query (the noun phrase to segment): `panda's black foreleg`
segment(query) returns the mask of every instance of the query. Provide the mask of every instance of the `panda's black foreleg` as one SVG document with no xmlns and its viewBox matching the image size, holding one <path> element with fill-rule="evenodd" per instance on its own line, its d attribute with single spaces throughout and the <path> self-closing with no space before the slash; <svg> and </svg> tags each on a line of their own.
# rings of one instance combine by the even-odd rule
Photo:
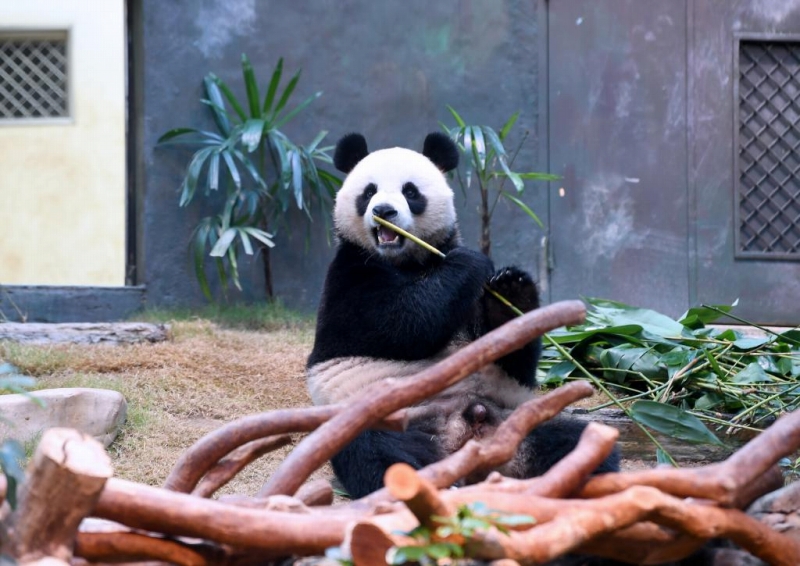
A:
<svg viewBox="0 0 800 566">
<path fill-rule="evenodd" d="M 540 425 L 525 438 L 518 450 L 518 456 L 524 466 L 523 476 L 528 478 L 542 475 L 573 450 L 576 446 L 581 434 L 588 424 L 582 421 L 565 417 L 557 417 Z M 620 457 L 618 445 L 604 462 L 594 472 L 595 474 L 619 471 Z"/>
<path fill-rule="evenodd" d="M 430 433 L 412 429 L 404 432 L 386 431 L 365 431 L 339 453 L 331 459 L 335 474 L 351 498 L 355 499 L 363 497 L 383 487 L 384 474 L 392 464 L 403 462 L 418 470 L 441 459 L 444 455 Z"/>
<path fill-rule="evenodd" d="M 499 269 L 488 283 L 489 287 L 501 295 L 522 312 L 528 312 L 539 307 L 539 296 L 536 284 L 528 273 L 514 266 Z M 499 359 L 495 362 L 510 376 L 523 385 L 532 387 L 536 384 L 535 375 L 541 349 L 541 341 L 537 339 L 521 348 Z M 486 292 L 483 299 L 483 319 L 484 333 L 491 331 L 518 316 L 514 311 L 491 294 Z"/>
</svg>

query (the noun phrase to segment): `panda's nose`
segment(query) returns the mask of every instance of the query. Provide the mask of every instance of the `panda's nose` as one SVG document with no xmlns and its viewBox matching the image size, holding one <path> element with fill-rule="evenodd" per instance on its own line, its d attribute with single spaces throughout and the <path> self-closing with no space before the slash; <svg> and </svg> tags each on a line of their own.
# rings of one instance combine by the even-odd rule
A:
<svg viewBox="0 0 800 566">
<path fill-rule="evenodd" d="M 397 211 L 390 205 L 382 204 L 375 206 L 372 211 L 374 215 L 386 220 L 390 220 L 398 215 Z"/>
</svg>

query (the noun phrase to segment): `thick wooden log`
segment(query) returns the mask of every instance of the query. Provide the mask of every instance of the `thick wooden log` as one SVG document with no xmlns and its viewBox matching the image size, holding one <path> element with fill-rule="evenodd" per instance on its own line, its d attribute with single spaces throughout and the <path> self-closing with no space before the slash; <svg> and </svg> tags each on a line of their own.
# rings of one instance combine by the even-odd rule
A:
<svg viewBox="0 0 800 566">
<path fill-rule="evenodd" d="M 0 340 L 7 340 L 20 343 L 33 344 L 71 343 L 76 344 L 128 344 L 146 342 L 159 342 L 167 340 L 170 335 L 169 325 L 134 322 L 114 323 L 20 323 L 8 322 L 0 324 Z"/>
<path fill-rule="evenodd" d="M 21 489 L 18 508 L 10 518 L 9 533 L 9 552 L 21 563 L 48 557 L 68 562 L 72 555 L 73 544 L 81 521 L 91 512 L 107 480 L 112 474 L 110 459 L 97 441 L 72 429 L 53 428 L 45 432 L 29 466 L 28 477 Z"/>
</svg>

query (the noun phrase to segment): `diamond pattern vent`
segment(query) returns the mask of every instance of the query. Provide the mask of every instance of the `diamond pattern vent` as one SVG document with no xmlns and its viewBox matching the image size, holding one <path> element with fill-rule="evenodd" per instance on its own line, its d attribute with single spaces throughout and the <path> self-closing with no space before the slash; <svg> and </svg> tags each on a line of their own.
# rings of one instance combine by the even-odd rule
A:
<svg viewBox="0 0 800 566">
<path fill-rule="evenodd" d="M 67 79 L 67 43 L 65 33 L 62 37 L 49 37 L 43 38 L 0 35 L 0 119 L 58 118 L 68 116 Z"/>
<path fill-rule="evenodd" d="M 739 55 L 739 138 L 738 249 L 739 255 L 762 257 L 767 256 L 793 258 L 800 257 L 800 119 L 800 42 L 741 41 Z"/>
</svg>

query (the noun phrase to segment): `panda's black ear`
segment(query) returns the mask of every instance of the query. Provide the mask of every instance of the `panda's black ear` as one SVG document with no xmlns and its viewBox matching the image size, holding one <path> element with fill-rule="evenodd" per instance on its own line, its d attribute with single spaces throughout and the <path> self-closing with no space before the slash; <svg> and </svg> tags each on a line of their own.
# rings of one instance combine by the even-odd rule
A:
<svg viewBox="0 0 800 566">
<path fill-rule="evenodd" d="M 335 149 L 334 158 L 334 164 L 337 169 L 344 173 L 348 173 L 365 157 L 369 154 L 366 141 L 363 135 L 356 133 L 351 133 L 342 137 L 338 142 Z"/>
<path fill-rule="evenodd" d="M 459 152 L 457 147 L 450 137 L 443 133 L 439 132 L 434 132 L 427 135 L 424 141 L 422 154 L 435 164 L 442 172 L 447 172 L 453 170 L 458 166 L 459 158 Z"/>
</svg>

